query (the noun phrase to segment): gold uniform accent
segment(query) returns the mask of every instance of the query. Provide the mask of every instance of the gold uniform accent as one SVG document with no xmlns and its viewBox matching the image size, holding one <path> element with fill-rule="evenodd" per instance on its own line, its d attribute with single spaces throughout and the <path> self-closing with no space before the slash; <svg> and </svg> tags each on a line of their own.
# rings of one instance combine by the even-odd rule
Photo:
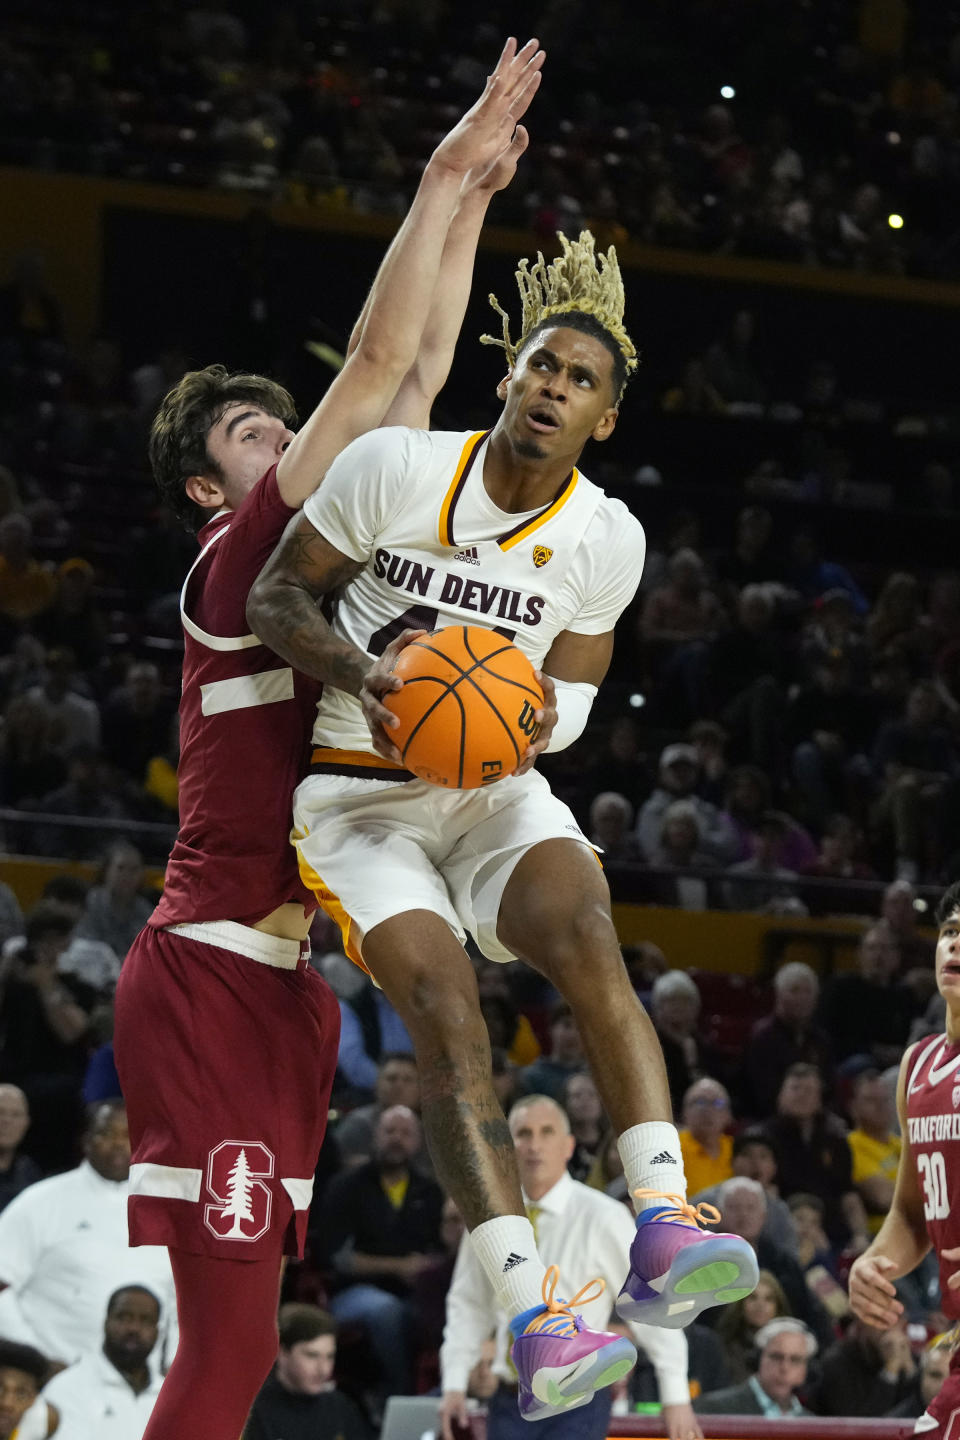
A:
<svg viewBox="0 0 960 1440">
<path fill-rule="evenodd" d="M 541 568 L 546 565 L 553 555 L 553 549 L 542 545 L 535 545 L 533 548 L 533 560 L 534 564 L 537 568 Z"/>
</svg>

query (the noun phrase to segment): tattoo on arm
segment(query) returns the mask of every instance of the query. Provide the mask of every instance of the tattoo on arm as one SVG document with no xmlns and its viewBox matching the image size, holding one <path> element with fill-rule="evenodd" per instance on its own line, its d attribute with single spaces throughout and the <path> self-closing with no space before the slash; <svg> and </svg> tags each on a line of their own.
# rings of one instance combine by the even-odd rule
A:
<svg viewBox="0 0 960 1440">
<path fill-rule="evenodd" d="M 301 672 L 357 696 L 363 677 L 371 663 L 366 653 L 334 634 L 317 602 L 355 576 L 363 566 L 336 550 L 312 525 L 303 513 L 293 517 L 278 545 L 251 590 L 247 606 L 247 621 L 259 639 Z"/>
</svg>

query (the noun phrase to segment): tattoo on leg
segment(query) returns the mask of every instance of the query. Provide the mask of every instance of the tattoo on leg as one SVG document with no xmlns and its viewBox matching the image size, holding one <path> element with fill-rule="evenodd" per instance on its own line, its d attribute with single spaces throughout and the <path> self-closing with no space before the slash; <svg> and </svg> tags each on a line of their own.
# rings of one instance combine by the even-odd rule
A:
<svg viewBox="0 0 960 1440">
<path fill-rule="evenodd" d="M 523 1212 L 513 1144 L 509 1129 L 491 1086 L 489 1053 L 479 1044 L 456 1056 L 433 1057 L 422 1069 L 421 1112 L 427 1139 L 439 1180 L 455 1200 L 469 1229 L 497 1215 Z"/>
</svg>

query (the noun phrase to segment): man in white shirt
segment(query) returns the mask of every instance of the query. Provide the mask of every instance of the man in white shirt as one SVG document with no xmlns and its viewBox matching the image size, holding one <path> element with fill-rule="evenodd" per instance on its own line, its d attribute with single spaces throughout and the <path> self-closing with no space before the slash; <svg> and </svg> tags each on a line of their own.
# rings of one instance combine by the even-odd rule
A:
<svg viewBox="0 0 960 1440">
<path fill-rule="evenodd" d="M 629 1243 L 635 1225 L 625 1205 L 572 1179 L 566 1167 L 575 1146 L 565 1111 L 549 1097 L 533 1095 L 522 1098 L 511 1110 L 508 1121 L 515 1148 L 525 1207 L 537 1233 L 538 1247 L 556 1263 L 572 1293 L 600 1277 L 606 1286 L 589 1316 L 590 1327 L 605 1328 L 622 1278 L 624 1245 Z M 465 1422 L 467 1378 L 489 1334 L 497 1332 L 493 1370 L 501 1382 L 488 1404 L 487 1440 L 525 1440 L 529 1433 L 515 1406 L 516 1374 L 509 1360 L 509 1316 L 497 1306 L 493 1291 L 467 1235 L 463 1236 L 447 1298 L 447 1318 L 440 1357 L 444 1440 L 453 1440 L 452 1421 Z M 686 1337 L 678 1330 L 632 1323 L 626 1326 L 631 1338 L 647 1352 L 655 1367 L 670 1440 L 685 1440 L 702 1435 L 689 1400 Z M 611 1408 L 611 1390 L 598 1390 L 587 1405 L 539 1421 L 537 1440 L 603 1440 Z"/>
<path fill-rule="evenodd" d="M 105 1102 L 93 1110 L 85 1140 L 85 1158 L 76 1169 L 35 1183 L 13 1200 L 0 1217 L 0 1337 L 34 1346 L 50 1359 L 67 1365 L 100 1349 L 108 1299 L 122 1284 L 144 1285 L 160 1298 L 166 1320 L 164 1339 L 168 1357 L 172 1354 L 171 1333 L 175 1316 L 172 1275 L 166 1249 L 159 1247 L 130 1248 L 127 1233 L 130 1151 L 125 1108 L 119 1102 Z"/>
<path fill-rule="evenodd" d="M 162 1376 L 149 1365 L 149 1357 L 157 1342 L 161 1312 L 160 1302 L 148 1289 L 131 1285 L 115 1291 L 108 1304 L 101 1351 L 87 1355 L 54 1377 L 44 1388 L 43 1397 L 60 1411 L 61 1423 L 57 1435 L 64 1440 L 141 1440 L 162 1383 Z"/>
</svg>

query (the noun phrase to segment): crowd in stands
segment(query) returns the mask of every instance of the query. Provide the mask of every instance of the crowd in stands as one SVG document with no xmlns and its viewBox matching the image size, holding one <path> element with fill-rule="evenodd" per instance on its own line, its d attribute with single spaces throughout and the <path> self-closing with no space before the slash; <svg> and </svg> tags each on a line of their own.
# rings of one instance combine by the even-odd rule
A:
<svg viewBox="0 0 960 1440">
<path fill-rule="evenodd" d="M 783 7 L 774 0 L 716 6 L 701 0 L 637 7 L 614 0 L 590 10 L 561 3 L 535 7 L 488 5 L 482 20 L 433 0 L 357 0 L 318 7 L 293 3 L 265 12 L 238 0 L 211 0 L 185 11 L 162 0 L 130 10 L 109 0 L 77 11 L 59 0 L 10 5 L 0 40 L 0 158 L 10 163 L 193 185 L 214 184 L 290 201 L 372 213 L 402 214 L 436 135 L 484 73 L 500 34 L 535 27 L 550 56 L 551 84 L 539 98 L 531 165 L 498 210 L 501 222 L 530 224 L 543 238 L 590 223 L 604 238 L 890 274 L 957 275 L 960 259 L 951 201 L 960 183 L 958 16 L 955 5 L 889 0 Z"/>
</svg>

